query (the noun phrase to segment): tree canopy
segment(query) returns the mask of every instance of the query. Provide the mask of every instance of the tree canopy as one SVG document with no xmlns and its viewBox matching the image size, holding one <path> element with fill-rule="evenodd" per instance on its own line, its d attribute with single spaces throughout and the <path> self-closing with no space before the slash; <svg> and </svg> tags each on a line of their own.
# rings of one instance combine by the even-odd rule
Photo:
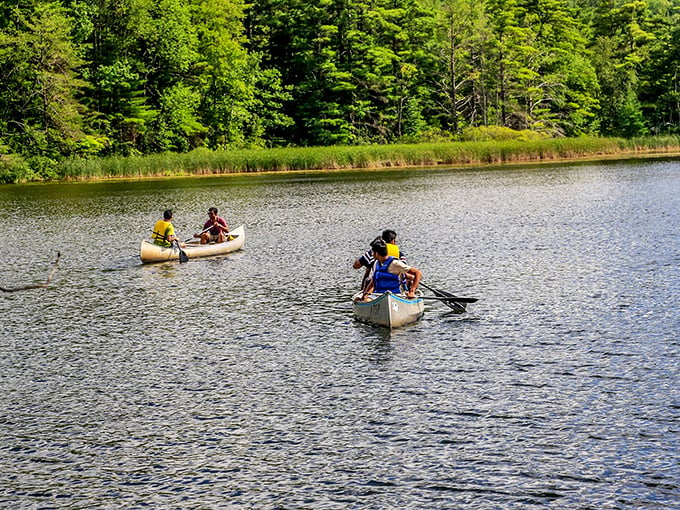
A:
<svg viewBox="0 0 680 510">
<path fill-rule="evenodd" d="M 201 147 L 212 149 L 404 142 L 458 137 L 471 128 L 494 126 L 533 131 L 544 136 L 577 136 L 584 133 L 624 137 L 680 131 L 680 0 L 324 0 L 309 2 L 302 0 L 132 0 L 23 0 L 0 4 L 0 164 L 22 165 L 47 178 L 60 157 L 186 151 Z"/>
</svg>

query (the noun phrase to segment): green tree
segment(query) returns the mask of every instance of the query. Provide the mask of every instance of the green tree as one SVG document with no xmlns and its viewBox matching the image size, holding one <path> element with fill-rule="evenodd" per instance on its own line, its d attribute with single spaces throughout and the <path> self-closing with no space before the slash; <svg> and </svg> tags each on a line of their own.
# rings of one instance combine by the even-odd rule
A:
<svg viewBox="0 0 680 510">
<path fill-rule="evenodd" d="M 649 57 L 643 61 L 640 73 L 640 90 L 639 97 L 647 124 L 654 133 L 672 132 L 676 133 L 680 132 L 680 1 L 674 0 L 674 2 L 660 2 L 654 5 L 650 21 L 651 29 L 655 36 L 654 41 L 650 44 Z"/>
<path fill-rule="evenodd" d="M 435 59 L 433 68 L 428 72 L 431 98 L 427 115 L 430 119 L 436 119 L 436 127 L 459 134 L 465 126 L 483 124 L 487 122 L 487 105 L 489 98 L 487 88 L 488 80 L 484 80 L 486 65 L 485 49 L 491 34 L 483 4 L 472 0 L 435 0 L 433 7 L 436 17 L 436 25 L 434 36 L 429 42 L 428 50 Z"/>
<path fill-rule="evenodd" d="M 78 91 L 84 84 L 78 77 L 77 70 L 81 63 L 71 39 L 72 21 L 59 2 L 38 2 L 23 10 L 15 9 L 10 19 L 6 20 L 0 35 L 0 74 L 3 85 L 0 95 L 0 141 L 13 151 L 28 155 L 34 170 L 44 177 L 50 176 L 56 159 L 63 154 L 71 154 L 77 151 L 77 143 L 84 138 L 81 108 L 76 97 Z"/>
<path fill-rule="evenodd" d="M 647 3 L 643 0 L 624 1 L 620 3 L 612 0 L 604 0 L 597 5 L 593 22 L 593 42 L 592 47 L 593 59 L 601 89 L 600 102 L 602 108 L 601 117 L 601 128 L 604 134 L 624 136 L 632 136 L 647 133 L 639 96 L 639 73 L 643 63 L 648 58 L 650 45 L 655 36 L 648 30 L 648 20 Z"/>
<path fill-rule="evenodd" d="M 145 53 L 141 41 L 141 31 L 148 31 L 149 6 L 150 2 L 126 0 L 95 0 L 85 8 L 78 4 L 78 10 L 81 30 L 77 32 L 86 63 L 83 73 L 92 86 L 85 91 L 82 101 L 95 113 L 90 122 L 92 129 L 111 139 L 110 151 L 125 154 L 141 153 L 144 146 L 143 138 L 159 114 L 159 105 L 150 92 L 156 88 L 149 81 L 149 71 L 143 58 Z"/>
<path fill-rule="evenodd" d="M 294 140 L 305 145 L 380 142 L 390 141 L 422 127 L 422 87 L 425 81 L 423 73 L 429 56 L 424 51 L 431 29 L 432 14 L 414 0 L 344 0 L 333 2 L 329 0 L 313 3 L 296 0 L 261 0 L 255 4 L 247 24 L 250 31 L 251 48 L 262 53 L 265 61 L 282 72 L 284 83 L 292 88 L 293 101 L 288 104 L 290 115 L 295 121 Z"/>
<path fill-rule="evenodd" d="M 520 82 L 528 123 L 527 128 L 548 130 L 554 134 L 566 134 L 571 136 L 591 131 L 597 126 L 596 115 L 599 105 L 597 100 L 598 86 L 595 70 L 590 61 L 590 55 L 586 49 L 586 40 L 583 34 L 585 30 L 564 0 L 525 0 L 526 14 L 523 24 L 532 28 L 532 46 L 535 50 L 527 66 L 534 72 L 523 78 Z"/>
<path fill-rule="evenodd" d="M 193 23 L 197 28 L 199 58 L 196 63 L 196 78 L 201 97 L 200 114 L 206 129 L 207 143 L 214 148 L 220 148 L 267 145 L 293 122 L 282 111 L 284 102 L 291 98 L 282 85 L 280 74 L 276 69 L 262 69 L 260 54 L 248 52 L 245 46 L 246 41 L 243 24 L 244 15 L 242 2 L 231 0 L 217 0 L 205 1 L 199 0 L 194 7 Z"/>
</svg>

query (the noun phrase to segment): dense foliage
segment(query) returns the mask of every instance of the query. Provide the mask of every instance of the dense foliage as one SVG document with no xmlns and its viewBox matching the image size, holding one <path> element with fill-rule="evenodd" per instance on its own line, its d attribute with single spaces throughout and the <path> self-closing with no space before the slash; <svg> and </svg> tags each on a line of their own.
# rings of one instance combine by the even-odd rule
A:
<svg viewBox="0 0 680 510">
<path fill-rule="evenodd" d="M 317 0 L 255 0 L 247 4 L 240 0 L 18 0 L 0 3 L 0 175 L 52 177 L 60 160 L 73 156 L 138 155 L 170 151 L 186 152 L 199 147 L 218 149 L 432 141 L 461 138 L 471 129 L 488 126 L 526 130 L 548 136 L 595 134 L 626 137 L 680 131 L 680 0 Z"/>
</svg>

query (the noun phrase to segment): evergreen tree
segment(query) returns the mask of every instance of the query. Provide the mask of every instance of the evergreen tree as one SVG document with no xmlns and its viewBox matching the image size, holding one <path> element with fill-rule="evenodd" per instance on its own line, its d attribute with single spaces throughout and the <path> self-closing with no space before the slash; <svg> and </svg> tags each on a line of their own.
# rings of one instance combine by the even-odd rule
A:
<svg viewBox="0 0 680 510">
<path fill-rule="evenodd" d="M 33 168 L 44 177 L 51 176 L 56 159 L 63 154 L 71 154 L 77 151 L 78 142 L 84 138 L 81 108 L 76 97 L 77 91 L 85 84 L 77 78 L 77 70 L 81 63 L 71 39 L 71 20 L 59 2 L 36 2 L 21 10 L 13 10 L 0 32 L 0 75 L 3 86 L 0 95 L 0 142 L 8 147 L 10 151 L 22 153 L 30 157 Z"/>
<path fill-rule="evenodd" d="M 649 57 L 643 61 L 640 73 L 641 79 L 639 96 L 644 117 L 653 133 L 680 133 L 680 0 L 674 0 L 674 2 L 660 2 L 654 6 L 650 19 L 651 30 L 655 35 L 655 39 L 650 45 Z"/>
<path fill-rule="evenodd" d="M 631 136 L 644 134 L 648 131 L 645 125 L 641 104 L 638 97 L 640 68 L 648 55 L 650 43 L 654 40 L 654 35 L 648 31 L 647 6 L 645 0 L 623 1 L 619 3 L 612 0 L 602 0 L 597 6 L 593 22 L 593 43 L 592 47 L 593 59 L 601 89 L 600 102 L 602 108 L 601 117 L 601 131 L 608 135 Z"/>
</svg>

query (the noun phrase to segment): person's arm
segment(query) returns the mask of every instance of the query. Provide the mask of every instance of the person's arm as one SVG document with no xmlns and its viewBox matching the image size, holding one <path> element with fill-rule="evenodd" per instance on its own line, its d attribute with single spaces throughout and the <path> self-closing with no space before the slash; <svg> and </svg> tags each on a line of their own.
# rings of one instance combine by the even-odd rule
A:
<svg viewBox="0 0 680 510">
<path fill-rule="evenodd" d="M 422 272 L 414 267 L 410 267 L 406 274 L 413 276 L 413 282 L 410 284 L 408 293 L 407 294 L 408 297 L 411 298 L 415 297 L 415 293 L 422 277 Z"/>
<path fill-rule="evenodd" d="M 362 289 L 363 289 L 367 288 L 370 281 L 372 281 L 372 278 L 370 278 L 371 272 L 371 266 L 367 266 L 364 275 L 362 279 Z"/>
<path fill-rule="evenodd" d="M 358 269 L 363 266 L 370 269 L 373 262 L 373 258 L 370 249 L 354 262 L 353 267 L 354 269 Z"/>
<path fill-rule="evenodd" d="M 177 240 L 177 235 L 176 237 L 174 227 L 171 223 L 167 228 L 165 232 L 165 237 L 167 241 L 171 243 Z"/>
<path fill-rule="evenodd" d="M 372 277 L 364 290 L 362 294 L 361 299 L 363 301 L 365 301 L 368 295 L 369 295 L 373 292 L 375 283 L 373 279 Z"/>
<path fill-rule="evenodd" d="M 225 233 L 225 234 L 229 232 L 229 228 L 227 223 L 226 222 L 223 217 L 218 217 L 217 222 L 216 220 L 215 224 L 221 231 Z"/>
<path fill-rule="evenodd" d="M 407 264 L 399 259 L 394 259 L 389 266 L 388 271 L 393 274 L 399 276 L 404 275 L 409 282 L 409 290 L 406 297 L 412 298 L 415 297 L 415 292 L 422 276 L 422 273 L 417 269 Z"/>
<path fill-rule="evenodd" d="M 175 243 L 181 248 L 183 248 L 187 245 L 185 243 L 181 242 L 175 233 L 174 229 L 174 225 L 172 228 L 167 230 L 166 233 L 166 240 L 172 244 Z"/>
</svg>

